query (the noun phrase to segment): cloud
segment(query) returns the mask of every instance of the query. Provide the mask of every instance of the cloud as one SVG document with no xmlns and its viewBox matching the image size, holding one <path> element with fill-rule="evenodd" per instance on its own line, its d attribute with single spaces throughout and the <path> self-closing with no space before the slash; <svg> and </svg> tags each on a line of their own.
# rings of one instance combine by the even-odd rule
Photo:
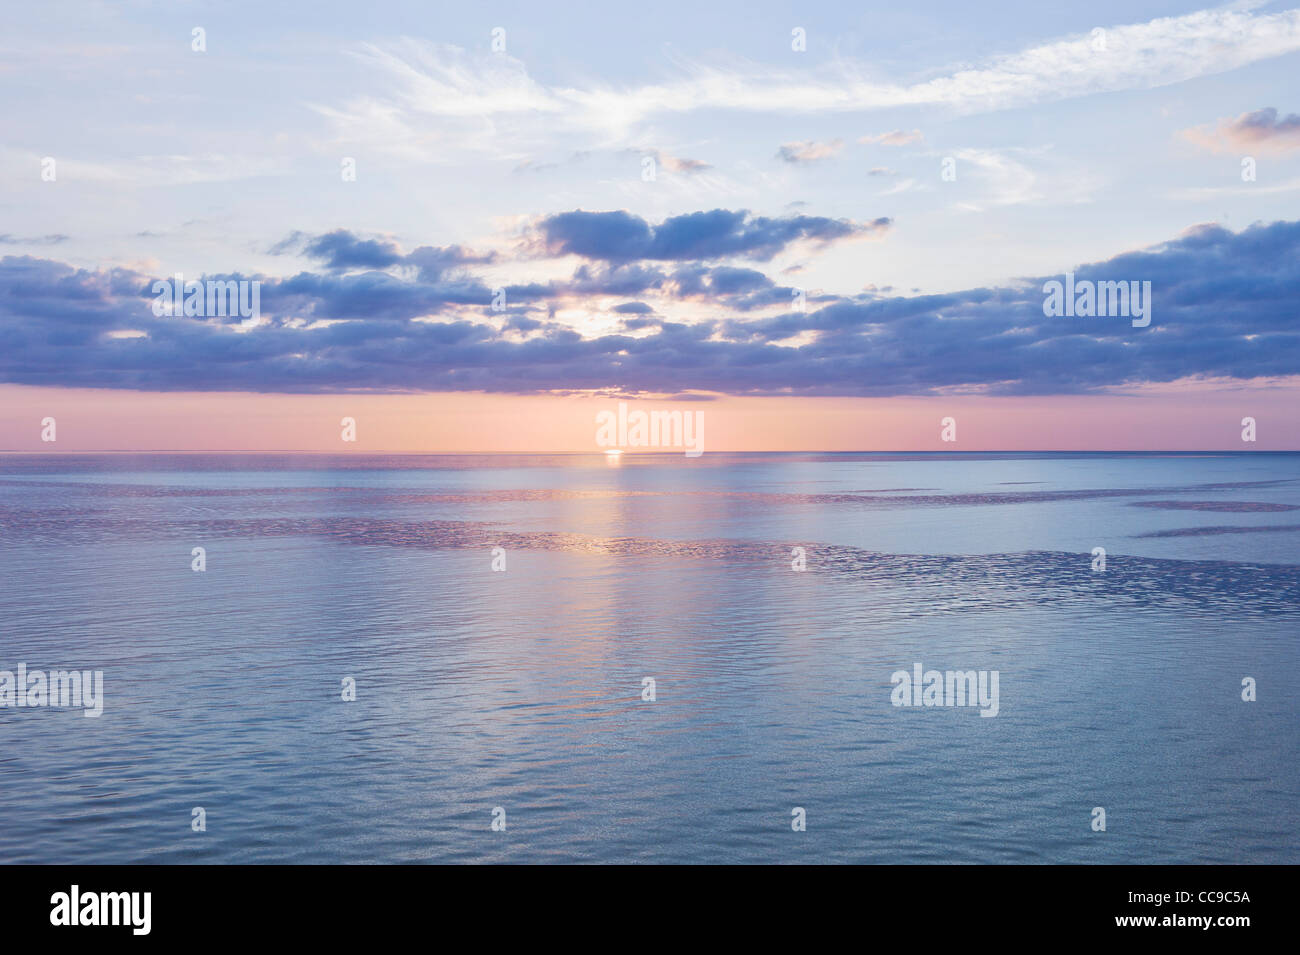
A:
<svg viewBox="0 0 1300 955">
<path fill-rule="evenodd" d="M 892 146 L 903 146 L 923 141 L 923 136 L 920 131 L 915 129 L 911 131 L 896 130 L 872 136 L 864 136 L 859 138 L 859 143 Z"/>
<path fill-rule="evenodd" d="M 571 255 L 612 262 L 712 260 L 729 257 L 743 257 L 766 262 L 795 242 L 807 241 L 822 245 L 845 239 L 881 236 L 893 223 L 886 217 L 865 223 L 803 215 L 776 218 L 752 216 L 749 212 L 718 209 L 668 218 L 656 226 L 626 211 L 600 212 L 575 211 L 548 216 L 536 226 L 547 254 L 554 256 Z"/>
<path fill-rule="evenodd" d="M 1185 138 L 1203 148 L 1220 153 L 1239 153 L 1243 152 L 1280 153 L 1300 150 L 1300 115 L 1292 114 L 1279 119 L 1278 110 L 1273 106 L 1242 114 L 1234 119 L 1222 119 L 1216 127 L 1195 127 L 1181 132 Z"/>
<path fill-rule="evenodd" d="M 424 281 L 436 281 L 446 271 L 464 266 L 488 264 L 496 260 L 495 252 L 476 253 L 457 245 L 446 247 L 422 246 L 406 254 L 393 240 L 386 238 L 364 238 L 344 229 L 311 237 L 295 231 L 268 250 L 275 255 L 294 253 L 316 261 L 331 271 L 343 272 L 361 269 L 382 270 L 397 266 L 408 266 L 417 269 Z"/>
<path fill-rule="evenodd" d="M 976 177 L 988 190 L 983 197 L 958 203 L 958 207 L 970 211 L 981 211 L 990 206 L 1007 206 L 1033 202 L 1043 198 L 1043 193 L 1037 188 L 1037 177 L 1031 169 L 1007 153 L 989 149 L 964 149 L 955 151 L 953 156 L 957 161 L 958 176 L 962 176 L 967 166 L 974 167 Z"/>
<path fill-rule="evenodd" d="M 405 265 L 406 279 L 380 271 L 305 273 L 281 279 L 263 279 L 264 324 L 240 328 L 222 321 L 152 315 L 149 275 L 122 268 L 93 270 L 29 256 L 0 257 L 0 382 L 169 391 L 240 391 L 294 393 L 473 391 L 524 393 L 613 389 L 669 394 L 688 391 L 783 395 L 928 395 L 958 390 L 994 394 L 1082 393 L 1191 379 L 1277 379 L 1300 375 L 1300 332 L 1294 324 L 1294 304 L 1300 292 L 1300 222 L 1277 222 L 1233 232 L 1214 224 L 1196 227 L 1167 242 L 1073 269 L 1077 279 L 1151 281 L 1154 307 L 1151 327 L 1138 329 L 1122 318 L 1047 318 L 1042 311 L 1045 275 L 1007 286 L 902 298 L 880 289 L 855 295 L 809 297 L 807 311 L 791 310 L 789 292 L 755 269 L 682 262 L 668 276 L 638 263 L 581 266 L 570 281 L 510 286 L 506 316 L 491 313 L 487 283 L 471 274 L 429 282 Z M 583 283 L 604 288 L 619 282 L 649 287 L 651 297 L 607 306 L 624 317 L 623 332 L 591 336 L 551 320 L 549 302 L 575 296 Z M 654 302 L 708 305 L 694 322 L 670 316 Z M 629 231 L 640 247 L 679 241 L 648 227 Z M 760 220 L 743 219 L 741 227 L 720 232 L 732 241 Z M 767 299 L 768 307 L 748 318 L 744 308 L 751 299 Z"/>
<path fill-rule="evenodd" d="M 652 158 L 657 167 L 661 170 L 674 173 L 697 174 L 713 169 L 712 165 L 702 160 L 675 156 L 660 149 L 647 146 L 630 146 L 618 151 L 622 154 L 631 154 L 643 159 L 647 157 Z M 591 151 L 583 151 L 574 155 L 584 158 L 594 155 Z"/>
<path fill-rule="evenodd" d="M 919 184 L 917 180 L 910 177 L 899 181 L 888 188 L 876 193 L 877 197 L 885 197 L 905 193 L 917 188 Z"/>
<path fill-rule="evenodd" d="M 387 240 L 369 239 L 360 239 L 348 231 L 340 229 L 307 241 L 303 251 L 306 256 L 323 262 L 328 269 L 343 270 L 360 268 L 373 269 L 387 268 L 400 262 L 402 257 L 395 243 Z"/>
<path fill-rule="evenodd" d="M 282 157 L 211 153 L 198 155 L 173 154 L 122 156 L 107 156 L 96 152 L 94 160 L 80 158 L 74 155 L 56 156 L 58 181 L 96 183 L 113 186 L 136 185 L 191 185 L 226 182 L 257 177 L 285 176 L 294 173 L 293 163 Z M 0 145 L 0 164 L 20 163 L 31 168 L 40 168 L 45 156 Z"/>
<path fill-rule="evenodd" d="M 1017 107 L 1106 92 L 1154 88 L 1227 71 L 1300 50 L 1300 9 L 1260 14 L 1257 0 L 1104 29 L 1105 44 L 1100 49 L 1091 32 L 1058 37 L 970 64 L 959 64 L 926 79 L 873 78 L 874 65 L 836 58 L 812 69 L 795 71 L 758 63 L 727 67 L 677 60 L 675 77 L 631 86 L 596 85 L 578 86 L 549 85 L 530 76 L 524 63 L 504 53 L 475 56 L 459 49 L 407 38 L 389 45 L 365 44 L 356 54 L 387 81 L 383 93 L 354 97 L 341 106 L 318 105 L 314 108 L 337 124 L 340 140 L 371 142 L 410 158 L 444 162 L 452 152 L 487 152 L 523 160 L 539 145 L 576 134 L 606 146 L 631 143 L 636 129 L 665 115 L 709 111 L 810 115 L 876 111 L 905 107 L 936 107 L 963 114 Z"/>
<path fill-rule="evenodd" d="M 777 157 L 788 163 L 796 164 L 813 162 L 833 157 L 842 151 L 843 144 L 842 140 L 837 139 L 830 142 L 819 142 L 811 141 L 785 143 L 778 149 Z"/>
<path fill-rule="evenodd" d="M 1202 202 L 1209 200 L 1220 201 L 1225 198 L 1256 197 L 1260 195 L 1281 194 L 1292 192 L 1300 192 L 1300 177 L 1265 185 L 1254 182 L 1244 182 L 1233 185 L 1190 187 L 1171 190 L 1165 196 L 1173 200 Z"/>
<path fill-rule="evenodd" d="M 55 245 L 68 241 L 70 237 L 64 234 L 55 233 L 38 236 L 20 236 L 4 233 L 0 235 L 0 244 L 19 245 Z"/>
<path fill-rule="evenodd" d="M 654 155 L 659 166 L 670 172 L 695 173 L 701 172 L 712 168 L 710 164 L 701 160 L 678 157 L 659 151 L 654 151 Z"/>
</svg>

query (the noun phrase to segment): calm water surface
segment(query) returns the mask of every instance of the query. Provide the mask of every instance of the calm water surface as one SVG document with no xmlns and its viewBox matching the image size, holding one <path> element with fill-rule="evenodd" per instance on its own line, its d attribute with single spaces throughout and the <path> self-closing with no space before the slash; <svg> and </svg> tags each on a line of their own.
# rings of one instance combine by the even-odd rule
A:
<svg viewBox="0 0 1300 955">
<path fill-rule="evenodd" d="M 71 708 L 0 708 L 0 861 L 65 863 L 558 861 L 725 862 L 1299 862 L 1300 454 L 1177 455 L 746 455 L 583 457 L 488 457 L 180 455 L 0 455 L 0 669 L 102 669 L 105 712 L 94 720 Z M 891 706 L 891 675 L 918 662 L 928 669 L 999 670 L 1001 710 Z M 793 806 L 806 808 L 807 832 L 790 831 Z M 1090 831 L 1094 806 L 1106 807 L 1107 832 Z M 1245 676 L 1258 681 L 1258 702 L 1240 700 Z M 190 831 L 195 806 L 207 810 L 207 832 Z M 507 831 L 491 832 L 492 808 L 505 808 Z M 656 679 L 657 701 L 641 701 L 642 678 Z M 195 546 L 206 548 L 207 571 L 190 570 Z M 1091 570 L 1093 547 L 1106 548 L 1106 572 Z M 340 700 L 343 678 L 356 679 L 356 702 Z M 806 549 L 807 571 L 791 570 L 793 547 Z M 493 547 L 505 549 L 506 572 L 492 572 Z"/>
</svg>

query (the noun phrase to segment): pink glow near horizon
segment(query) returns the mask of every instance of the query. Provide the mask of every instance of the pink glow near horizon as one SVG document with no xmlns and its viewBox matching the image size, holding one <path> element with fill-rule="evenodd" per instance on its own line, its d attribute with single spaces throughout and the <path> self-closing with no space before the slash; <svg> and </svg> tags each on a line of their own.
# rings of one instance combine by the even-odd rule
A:
<svg viewBox="0 0 1300 955">
<path fill-rule="evenodd" d="M 601 453 L 595 438 L 595 414 L 617 408 L 618 398 L 457 394 L 417 395 L 271 395 L 232 393 L 151 393 L 0 385 L 0 450 L 67 452 L 94 450 L 557 453 Z M 915 398 L 722 397 L 711 401 L 633 401 L 630 408 L 704 412 L 704 451 L 1007 450 L 1300 450 L 1300 391 L 1294 388 L 1170 391 L 1141 395 L 1018 397 L 959 396 Z M 1241 441 L 1241 419 L 1255 417 L 1259 439 L 1252 444 Z M 946 416 L 957 420 L 957 441 L 940 441 L 940 420 Z M 340 423 L 345 416 L 357 420 L 357 441 L 343 442 Z M 57 420 L 56 442 L 41 441 L 41 421 L 48 416 Z"/>
</svg>

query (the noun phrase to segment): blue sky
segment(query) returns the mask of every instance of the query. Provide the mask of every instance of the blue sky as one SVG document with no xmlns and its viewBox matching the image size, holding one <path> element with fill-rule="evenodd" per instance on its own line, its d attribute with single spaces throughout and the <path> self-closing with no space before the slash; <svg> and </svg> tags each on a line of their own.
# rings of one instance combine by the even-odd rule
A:
<svg viewBox="0 0 1300 955">
<path fill-rule="evenodd" d="M 972 388 L 995 394 L 1064 394 L 1194 377 L 1285 378 L 1300 370 L 1294 316 L 1298 253 L 1300 12 L 1283 4 L 1092 3 L 1067 10 L 1041 3 L 969 4 L 568 4 L 562 14 L 533 4 L 52 3 L 9 10 L 0 79 L 6 124 L 0 158 L 0 382 L 33 385 L 228 391 L 611 389 L 664 393 L 892 395 Z M 1039 312 L 1041 282 L 1065 272 L 1155 281 L 1155 328 L 1055 326 Z M 258 327 L 153 317 L 145 288 L 175 272 L 261 279 L 267 316 Z M 509 309 L 493 313 L 487 303 L 494 288 L 507 288 Z M 57 181 L 41 181 L 42 157 L 57 160 Z M 356 182 L 341 179 L 343 157 L 356 160 Z M 205 30 L 206 52 L 191 50 L 192 28 Z M 1255 159 L 1257 179 L 1242 182 L 1241 160 Z M 806 311 L 791 310 L 792 289 L 807 294 Z M 806 51 L 792 50 L 792 29 L 806 31 Z M 505 51 L 490 48 L 496 27 L 505 30 Z M 941 178 L 944 159 L 954 160 L 955 182 Z"/>
</svg>

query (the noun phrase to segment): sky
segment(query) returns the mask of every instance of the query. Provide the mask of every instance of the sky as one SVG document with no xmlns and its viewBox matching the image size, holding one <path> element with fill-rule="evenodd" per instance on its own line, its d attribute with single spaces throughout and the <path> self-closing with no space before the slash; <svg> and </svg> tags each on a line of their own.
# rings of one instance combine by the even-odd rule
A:
<svg viewBox="0 0 1300 955">
<path fill-rule="evenodd" d="M 50 3 L 7 10 L 0 64 L 0 450 L 596 451 L 594 415 L 619 403 L 703 415 L 708 450 L 1300 449 L 1300 96 L 1300 10 L 1282 3 L 894 4 L 656 3 L 652 5 L 483 3 Z M 1068 281 L 1138 283 L 1149 315 L 1048 315 L 1044 288 Z M 257 283 L 245 315 L 179 307 L 156 283 Z M 356 441 L 342 443 L 342 418 L 354 418 Z M 1245 417 L 1255 419 L 1256 442 L 1242 442 Z M 946 417 L 957 421 L 955 442 L 941 440 Z"/>
</svg>

